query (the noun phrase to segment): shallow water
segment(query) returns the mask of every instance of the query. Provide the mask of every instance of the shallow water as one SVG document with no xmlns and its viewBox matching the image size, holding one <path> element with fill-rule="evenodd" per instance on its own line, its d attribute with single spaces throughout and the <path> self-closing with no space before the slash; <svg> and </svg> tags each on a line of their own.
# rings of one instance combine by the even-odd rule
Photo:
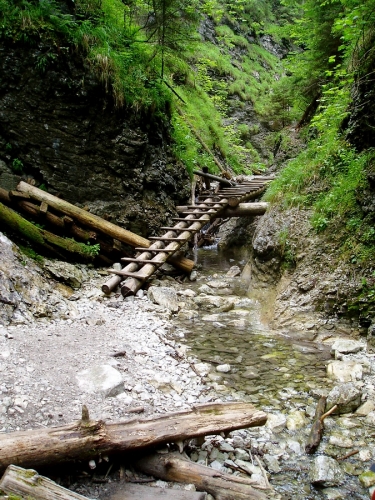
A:
<svg viewBox="0 0 375 500">
<path fill-rule="evenodd" d="M 244 289 L 238 284 L 230 290 L 217 289 L 218 295 L 238 294 L 241 298 L 230 312 L 215 313 L 215 309 L 198 311 L 199 315 L 192 321 L 177 321 L 185 334 L 185 339 L 194 356 L 211 367 L 206 380 L 214 386 L 218 396 L 225 400 L 232 399 L 252 402 L 258 408 L 271 413 L 282 413 L 287 416 L 291 410 L 307 411 L 311 423 L 320 389 L 332 387 L 334 383 L 326 377 L 326 362 L 331 358 L 329 346 L 305 340 L 307 332 L 293 333 L 272 331 L 260 321 L 260 305 L 246 297 Z M 300 446 L 302 452 L 292 453 L 289 449 L 290 459 L 283 460 L 281 473 L 271 475 L 271 483 L 284 499 L 307 499 L 338 498 L 368 499 L 368 491 L 360 486 L 357 477 L 359 471 L 367 470 L 369 466 L 354 457 L 346 461 L 345 467 L 351 472 L 345 476 L 345 483 L 340 486 L 341 496 L 338 491 L 329 492 L 311 487 L 308 478 L 308 473 L 313 457 L 305 455 L 303 451 L 310 427 L 310 423 L 306 428 L 293 432 L 286 430 L 277 438 L 278 443 L 275 447 L 274 454 L 280 446 L 288 447 L 288 439 L 292 442 L 291 448 Z M 244 263 L 219 252 L 214 248 L 198 250 L 197 260 L 204 278 L 194 283 L 188 283 L 186 287 L 196 290 L 204 284 L 210 285 L 210 280 L 223 281 L 223 277 L 230 267 L 237 264 L 243 267 Z M 334 431 L 342 431 L 332 418 L 331 429 L 325 433 L 319 451 L 332 456 L 344 455 L 348 450 L 340 448 L 334 450 L 328 443 L 328 436 Z M 366 436 L 367 432 L 364 428 L 356 432 L 357 444 L 362 439 L 366 446 L 372 446 Z M 217 366 L 230 365 L 229 373 L 217 372 Z"/>
</svg>

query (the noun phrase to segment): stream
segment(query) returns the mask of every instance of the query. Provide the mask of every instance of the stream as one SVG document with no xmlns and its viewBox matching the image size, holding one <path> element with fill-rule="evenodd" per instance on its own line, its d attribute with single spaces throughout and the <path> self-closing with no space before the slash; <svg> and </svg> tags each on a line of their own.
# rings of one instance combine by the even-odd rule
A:
<svg viewBox="0 0 375 500">
<path fill-rule="evenodd" d="M 271 330 L 261 322 L 260 304 L 248 298 L 239 278 L 226 278 L 227 271 L 236 264 L 243 268 L 244 262 L 231 259 L 213 248 L 198 250 L 198 262 L 201 266 L 198 280 L 182 286 L 196 292 L 198 297 L 203 297 L 193 319 L 178 319 L 176 324 L 192 356 L 199 359 L 202 364 L 202 376 L 206 383 L 214 388 L 221 401 L 239 400 L 251 402 L 258 408 L 268 413 L 270 422 L 265 427 L 233 432 L 245 441 L 252 463 L 255 454 L 261 458 L 269 474 L 271 484 L 281 499 L 339 499 L 344 498 L 369 499 L 369 490 L 360 484 L 358 475 L 369 470 L 373 457 L 374 434 L 372 426 L 362 417 L 351 414 L 329 417 L 325 421 L 324 437 L 315 455 L 307 455 L 304 450 L 318 399 L 339 383 L 327 378 L 326 365 L 332 358 L 330 345 L 307 340 L 307 333 L 278 332 Z M 338 459 L 355 449 L 361 452 L 338 462 L 343 477 L 324 487 L 313 487 L 309 479 L 309 472 L 317 455 L 322 454 Z M 210 453 L 192 453 L 192 459 L 210 464 L 213 458 L 226 466 L 226 460 L 233 460 L 238 454 L 227 450 L 211 458 Z M 209 302 L 216 296 L 222 298 L 236 296 L 234 308 L 216 307 Z"/>
</svg>

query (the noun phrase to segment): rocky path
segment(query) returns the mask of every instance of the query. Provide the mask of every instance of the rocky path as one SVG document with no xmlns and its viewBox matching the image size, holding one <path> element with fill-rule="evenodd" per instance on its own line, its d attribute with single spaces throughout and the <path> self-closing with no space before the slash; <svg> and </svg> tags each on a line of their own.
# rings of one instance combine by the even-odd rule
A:
<svg viewBox="0 0 375 500">
<path fill-rule="evenodd" d="M 54 279 L 47 280 L 37 268 L 13 251 L 9 241 L 2 237 L 0 241 L 0 318 L 0 428 L 1 432 L 57 425 L 79 419 L 83 403 L 88 406 L 91 418 L 115 421 L 127 419 L 137 410 L 146 415 L 188 408 L 198 402 L 223 401 L 239 398 L 252 401 L 254 394 L 228 389 L 225 379 L 232 367 L 214 360 L 214 364 L 194 358 L 188 350 L 192 343 L 187 336 L 197 334 L 205 321 L 221 329 L 226 322 L 243 336 L 248 314 L 245 309 L 248 299 L 234 296 L 233 287 L 235 279 L 225 276 L 200 278 L 197 285 L 168 282 L 157 283 L 147 298 L 143 293 L 125 300 L 119 295 L 104 297 L 99 288 L 104 278 L 94 269 L 45 262 L 45 269 Z M 270 395 L 269 389 L 261 396 L 270 402 L 260 407 L 269 413 L 267 426 L 257 429 L 236 431 L 227 436 L 210 436 L 202 445 L 192 442 L 185 450 L 193 460 L 230 473 L 247 475 L 266 485 L 265 473 L 276 490 L 269 493 L 270 498 L 301 500 L 355 498 L 366 499 L 375 484 L 375 474 L 368 471 L 374 459 L 375 397 L 375 355 L 366 352 L 366 341 L 339 340 L 333 330 L 325 342 L 332 351 L 332 359 L 327 360 L 327 376 L 322 387 L 301 393 L 286 377 L 284 387 Z M 340 402 L 342 414 L 326 418 L 324 438 L 316 455 L 305 455 L 304 448 L 312 421 L 317 399 L 322 394 L 327 394 L 332 402 Z M 111 477 L 98 486 L 86 472 L 86 480 L 70 485 L 73 489 L 91 498 L 106 499 L 110 487 Z M 252 373 L 248 386 L 259 384 Z M 278 368 L 281 377 L 288 372 L 281 364 Z M 358 452 L 347 458 L 340 458 L 354 451 Z M 172 486 L 157 480 L 159 486 Z M 69 282 L 76 290 L 60 282 Z M 248 377 L 251 367 L 246 367 Z"/>
</svg>

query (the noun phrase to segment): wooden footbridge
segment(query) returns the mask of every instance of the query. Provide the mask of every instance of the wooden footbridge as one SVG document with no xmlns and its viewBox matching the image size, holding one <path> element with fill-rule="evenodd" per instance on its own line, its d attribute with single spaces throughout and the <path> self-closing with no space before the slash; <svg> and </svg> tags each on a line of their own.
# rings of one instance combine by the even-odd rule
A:
<svg viewBox="0 0 375 500">
<path fill-rule="evenodd" d="M 255 176 L 249 180 L 238 183 L 200 172 L 194 173 L 219 182 L 219 188 L 213 193 L 204 194 L 198 197 L 196 205 L 189 205 L 181 208 L 180 217 L 171 219 L 176 223 L 173 227 L 161 227 L 160 229 L 166 231 L 161 237 L 149 237 L 153 242 L 149 247 L 138 247 L 134 249 L 141 253 L 136 257 L 132 258 L 125 257 L 120 260 L 129 263 L 121 270 L 109 269 L 108 272 L 117 275 L 105 283 L 101 289 L 107 294 L 116 286 L 120 284 L 123 297 L 135 294 L 157 269 L 166 262 L 169 257 L 174 254 L 208 223 L 214 218 L 231 216 L 231 208 L 235 217 L 235 209 L 239 204 L 259 196 L 273 177 Z M 264 213 L 264 207 L 260 208 L 259 213 Z"/>
<path fill-rule="evenodd" d="M 42 245 L 53 255 L 63 259 L 65 251 L 76 252 L 76 256 L 82 257 L 81 247 L 75 240 L 96 244 L 99 249 L 99 260 L 109 265 L 121 257 L 126 267 L 115 269 L 108 269 L 108 273 L 113 275 L 102 285 L 102 290 L 108 294 L 120 284 L 123 297 L 135 294 L 149 277 L 167 261 L 185 273 L 192 272 L 194 262 L 184 257 L 179 250 L 212 219 L 246 215 L 258 215 L 265 212 L 265 203 L 244 203 L 259 196 L 273 177 L 255 176 L 241 182 L 236 182 L 200 172 L 195 172 L 205 178 L 207 191 L 197 198 L 196 204 L 176 208 L 180 216 L 173 219 L 175 225 L 160 228 L 163 234 L 157 237 L 144 238 L 65 201 L 28 183 L 21 181 L 15 191 L 8 192 L 0 187 L 0 221 L 13 230 L 30 223 L 15 212 L 11 207 L 26 214 L 39 223 L 55 229 L 58 234 L 69 235 L 75 239 L 67 239 L 33 225 L 30 230 L 22 233 L 23 237 L 34 236 L 31 240 L 38 246 Z M 134 257 L 122 257 L 128 253 L 124 244 L 134 247 L 138 254 Z M 218 181 L 218 187 L 213 191 L 209 185 L 210 180 Z"/>
</svg>

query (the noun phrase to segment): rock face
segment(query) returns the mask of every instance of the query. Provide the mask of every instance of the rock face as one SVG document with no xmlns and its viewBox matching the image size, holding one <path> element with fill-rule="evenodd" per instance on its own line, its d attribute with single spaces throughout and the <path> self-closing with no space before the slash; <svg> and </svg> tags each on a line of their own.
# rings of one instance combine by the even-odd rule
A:
<svg viewBox="0 0 375 500">
<path fill-rule="evenodd" d="M 174 164 L 172 156 L 166 145 L 168 137 L 168 125 L 151 113 L 147 117 L 131 110 L 117 109 L 99 81 L 84 64 L 78 55 L 62 51 L 42 75 L 36 68 L 36 62 L 43 48 L 30 49 L 14 46 L 0 46 L 0 161 L 0 185 L 8 189 L 14 188 L 21 176 L 34 178 L 37 186 L 42 184 L 53 194 L 57 193 L 70 202 L 85 204 L 99 216 L 107 215 L 114 222 L 140 234 L 149 234 L 174 211 L 174 204 L 185 197 L 188 179 L 185 169 Z"/>
</svg>

